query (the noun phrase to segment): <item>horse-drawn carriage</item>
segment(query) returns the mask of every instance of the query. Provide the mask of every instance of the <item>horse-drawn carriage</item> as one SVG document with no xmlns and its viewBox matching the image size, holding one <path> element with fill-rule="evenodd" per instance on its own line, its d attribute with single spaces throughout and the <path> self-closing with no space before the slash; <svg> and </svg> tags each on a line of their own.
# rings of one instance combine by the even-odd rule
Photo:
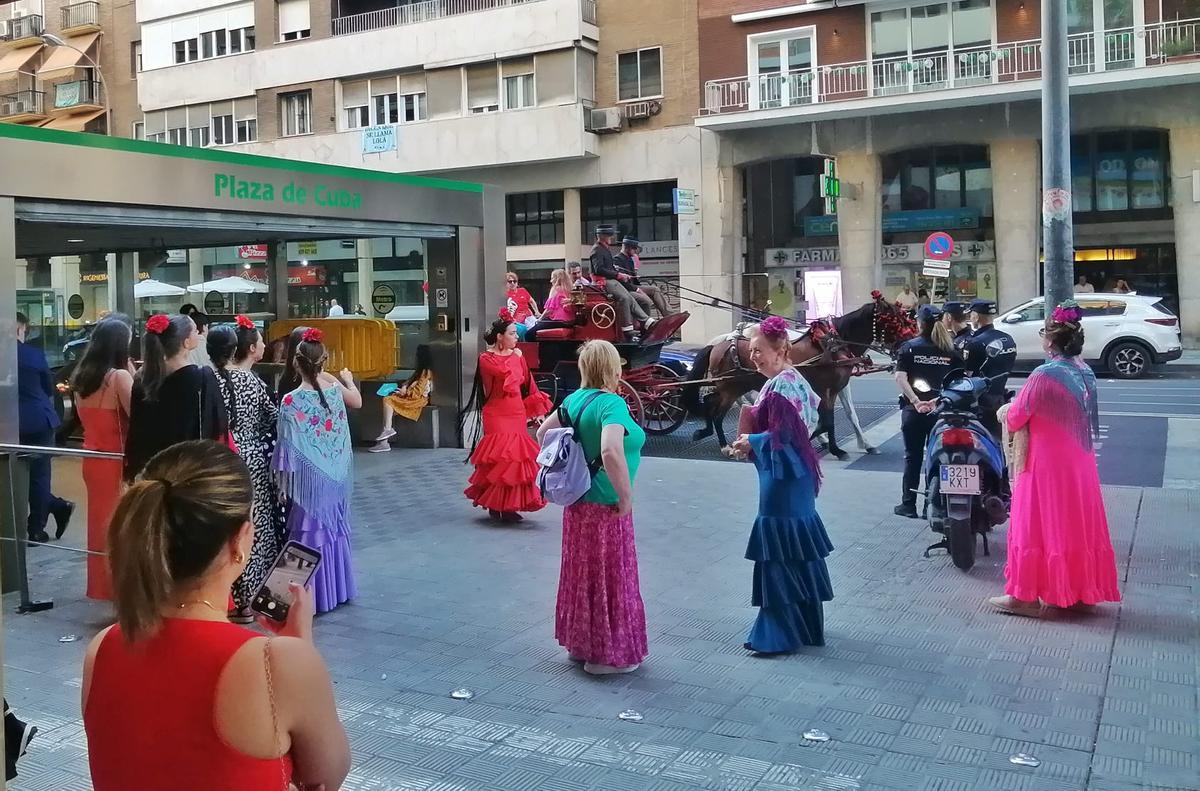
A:
<svg viewBox="0 0 1200 791">
<path fill-rule="evenodd" d="M 623 363 L 622 379 L 618 391 L 628 404 L 633 419 L 649 434 L 667 434 L 678 428 L 687 417 L 682 394 L 683 372 L 660 362 L 661 350 L 690 316 L 687 312 L 670 315 L 651 325 L 637 341 L 627 341 L 618 323 L 616 306 L 603 288 L 593 285 L 574 288 L 570 297 L 574 319 L 565 325 L 538 330 L 532 339 L 520 342 L 519 346 L 538 385 L 556 404 L 580 386 L 580 376 L 577 365 L 578 348 L 587 340 L 607 340 L 617 348 Z"/>
</svg>

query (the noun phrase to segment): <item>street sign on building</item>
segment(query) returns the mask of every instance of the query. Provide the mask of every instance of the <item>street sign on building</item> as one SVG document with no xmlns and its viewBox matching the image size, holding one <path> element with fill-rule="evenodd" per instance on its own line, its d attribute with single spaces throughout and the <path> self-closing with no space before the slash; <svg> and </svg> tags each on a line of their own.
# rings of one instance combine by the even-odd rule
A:
<svg viewBox="0 0 1200 791">
<path fill-rule="evenodd" d="M 674 213 L 678 215 L 685 214 L 694 214 L 697 212 L 696 191 L 692 189 L 687 189 L 675 188 L 673 191 L 673 207 Z"/>
</svg>

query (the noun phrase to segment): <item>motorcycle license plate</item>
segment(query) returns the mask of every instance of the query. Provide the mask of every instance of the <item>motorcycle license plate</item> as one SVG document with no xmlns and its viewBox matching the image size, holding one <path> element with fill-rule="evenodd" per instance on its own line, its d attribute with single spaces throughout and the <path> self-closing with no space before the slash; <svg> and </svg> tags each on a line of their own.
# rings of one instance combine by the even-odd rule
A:
<svg viewBox="0 0 1200 791">
<path fill-rule="evenodd" d="M 971 464 L 950 464 L 940 466 L 940 493 L 945 494 L 954 494 L 977 495 L 981 494 L 980 466 Z"/>
</svg>

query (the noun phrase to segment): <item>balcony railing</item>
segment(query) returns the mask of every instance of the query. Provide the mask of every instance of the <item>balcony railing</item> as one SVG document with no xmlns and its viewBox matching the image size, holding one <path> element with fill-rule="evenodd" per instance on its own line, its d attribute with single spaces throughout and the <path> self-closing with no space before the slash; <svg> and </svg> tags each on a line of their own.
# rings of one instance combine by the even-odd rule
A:
<svg viewBox="0 0 1200 791">
<path fill-rule="evenodd" d="M 45 94 L 41 91 L 31 90 L 25 90 L 9 94 L 0 95 L 0 118 L 8 118 L 26 115 L 43 115 Z"/>
<path fill-rule="evenodd" d="M 334 18 L 332 28 L 333 36 L 348 35 L 392 27 L 420 23 L 455 16 L 532 3 L 542 0 L 422 0 L 417 2 L 390 8 Z"/>
<path fill-rule="evenodd" d="M 11 19 L 6 22 L 0 21 L 0 39 L 14 41 L 41 36 L 44 31 L 44 17 L 36 14 L 30 14 Z"/>
<path fill-rule="evenodd" d="M 64 6 L 61 10 L 61 27 L 65 30 L 88 26 L 100 26 L 99 2 L 90 0 L 86 2 L 80 2 Z"/>
<path fill-rule="evenodd" d="M 584 22 L 592 24 L 597 24 L 597 0 L 581 0 L 582 4 L 582 18 Z"/>
<path fill-rule="evenodd" d="M 101 83 L 97 81 L 82 80 L 69 82 L 59 83 L 54 86 L 54 108 L 60 110 L 83 106 L 102 106 L 104 102 Z"/>
<path fill-rule="evenodd" d="M 724 114 L 879 97 L 921 93 L 1039 79 L 1041 75 L 1041 40 L 1033 40 L 836 64 L 706 82 L 702 115 Z M 1089 33 L 1070 35 L 1068 42 L 1068 68 L 1072 75 L 1087 74 L 1160 65 L 1183 60 L 1200 60 L 1200 18 L 1106 31 L 1100 35 Z"/>
</svg>

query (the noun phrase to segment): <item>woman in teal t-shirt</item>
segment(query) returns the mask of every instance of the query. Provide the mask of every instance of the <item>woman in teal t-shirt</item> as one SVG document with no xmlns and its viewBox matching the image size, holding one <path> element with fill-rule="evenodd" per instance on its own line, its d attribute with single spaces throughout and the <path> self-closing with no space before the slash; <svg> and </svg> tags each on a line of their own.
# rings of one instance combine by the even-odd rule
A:
<svg viewBox="0 0 1200 791">
<path fill-rule="evenodd" d="M 555 636 L 573 660 L 584 662 L 584 671 L 596 675 L 633 672 L 648 655 L 644 607 L 640 592 L 632 513 L 632 484 L 640 463 L 640 453 L 646 437 L 643 430 L 633 420 L 624 399 L 615 393 L 620 378 L 621 364 L 616 348 L 606 341 L 590 341 L 581 348 L 578 361 L 583 387 L 565 400 L 562 407 L 577 432 L 589 461 L 599 458 L 603 463 L 586 495 L 563 511 L 562 561 L 556 611 Z M 562 425 L 555 411 L 539 430 L 539 439 L 549 430 Z"/>
</svg>

